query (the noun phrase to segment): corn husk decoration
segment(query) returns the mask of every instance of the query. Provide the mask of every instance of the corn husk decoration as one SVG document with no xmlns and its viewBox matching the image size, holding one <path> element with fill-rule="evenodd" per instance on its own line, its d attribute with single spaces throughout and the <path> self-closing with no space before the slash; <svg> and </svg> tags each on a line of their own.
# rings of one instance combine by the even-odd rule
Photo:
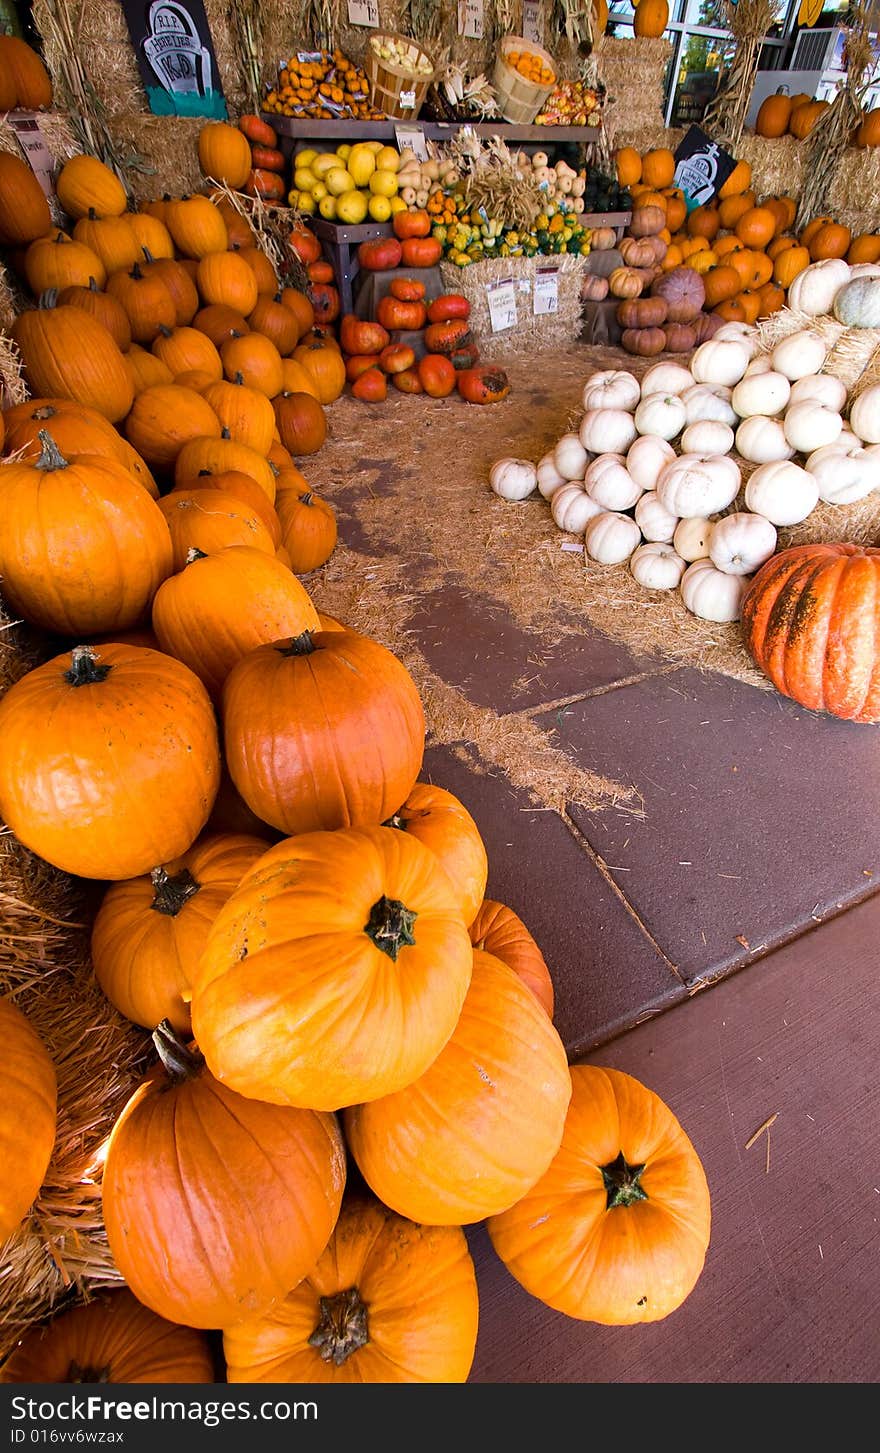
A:
<svg viewBox="0 0 880 1453">
<path fill-rule="evenodd" d="M 701 124 L 704 131 L 725 146 L 727 150 L 735 152 L 741 139 L 754 86 L 762 43 L 771 26 L 781 18 L 778 0 L 722 0 L 722 22 L 735 40 L 735 50 L 732 61 L 722 74 L 716 93 L 706 110 Z"/>
<path fill-rule="evenodd" d="M 875 60 L 871 31 L 877 29 L 879 18 L 877 5 L 869 8 L 862 0 L 851 13 L 854 21 L 845 30 L 843 53 L 845 76 L 830 106 L 819 119 L 806 141 L 805 182 L 801 193 L 795 225 L 799 229 L 814 217 L 825 214 L 829 209 L 828 198 L 842 159 L 863 116 L 865 100 Z"/>
<path fill-rule="evenodd" d="M 497 135 L 483 141 L 464 127 L 449 145 L 447 150 L 463 180 L 465 198 L 471 211 L 484 211 L 489 219 L 501 221 L 507 228 L 528 231 L 547 202 L 539 184 L 533 167 L 530 172 L 520 166 L 516 157 Z"/>
</svg>

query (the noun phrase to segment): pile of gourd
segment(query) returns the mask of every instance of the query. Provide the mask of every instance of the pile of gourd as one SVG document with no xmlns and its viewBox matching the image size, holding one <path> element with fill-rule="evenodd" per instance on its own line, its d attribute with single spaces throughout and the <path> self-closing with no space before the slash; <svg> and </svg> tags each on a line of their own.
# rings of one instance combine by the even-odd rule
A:
<svg viewBox="0 0 880 1453">
<path fill-rule="evenodd" d="M 547 501 L 558 529 L 582 539 L 586 561 L 601 566 L 627 563 L 636 581 L 650 590 L 679 589 L 685 607 L 696 616 L 715 622 L 738 621 L 745 592 L 756 571 L 779 549 L 779 529 L 804 522 L 820 502 L 838 507 L 853 504 L 880 487 L 880 383 L 865 387 L 848 402 L 845 383 L 823 369 L 830 349 L 828 337 L 806 319 L 803 325 L 766 349 L 755 326 L 731 321 L 694 351 L 688 368 L 674 361 L 658 361 L 639 379 L 626 370 L 606 370 L 589 376 L 582 394 L 583 415 L 538 462 L 508 458 L 497 460 L 489 473 L 492 489 L 506 499 L 525 499 L 537 490 Z M 846 323 L 880 309 L 880 268 L 853 269 L 837 260 L 816 264 L 813 275 L 803 274 L 803 292 L 812 305 Z M 754 466 L 744 484 L 741 462 Z"/>
</svg>

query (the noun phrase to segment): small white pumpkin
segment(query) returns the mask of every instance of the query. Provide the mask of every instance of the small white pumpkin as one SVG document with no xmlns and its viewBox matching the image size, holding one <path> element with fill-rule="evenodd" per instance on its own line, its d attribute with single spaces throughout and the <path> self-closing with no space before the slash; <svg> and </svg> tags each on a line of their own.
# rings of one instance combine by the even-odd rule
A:
<svg viewBox="0 0 880 1453">
<path fill-rule="evenodd" d="M 805 520 L 815 507 L 819 497 L 818 485 L 811 472 L 790 461 L 774 461 L 760 466 L 753 472 L 746 484 L 744 498 L 747 509 L 765 517 L 775 526 L 789 526 Z"/>
<path fill-rule="evenodd" d="M 760 332 L 753 325 L 740 321 L 730 320 L 725 322 L 714 332 L 713 337 L 722 341 L 735 341 L 743 344 L 750 350 L 750 354 L 753 358 L 761 346 Z"/>
<path fill-rule="evenodd" d="M 748 365 L 744 378 L 749 378 L 758 375 L 773 371 L 772 357 L 770 353 L 763 353 L 753 356 Z"/>
<path fill-rule="evenodd" d="M 690 370 L 683 365 L 672 362 L 659 362 L 649 366 L 641 380 L 641 397 L 644 398 L 653 393 L 680 394 L 694 385 L 695 380 Z"/>
<path fill-rule="evenodd" d="M 754 415 L 743 420 L 736 431 L 735 440 L 736 449 L 742 458 L 752 463 L 761 464 L 784 459 L 790 459 L 795 451 L 786 438 L 781 420 L 760 415 Z"/>
<path fill-rule="evenodd" d="M 872 384 L 864 390 L 850 407 L 849 416 L 850 428 L 862 442 L 871 444 L 880 443 L 880 384 Z"/>
<path fill-rule="evenodd" d="M 671 443 L 655 435 L 645 435 L 637 438 L 630 446 L 626 454 L 626 467 L 632 478 L 645 490 L 654 490 L 661 470 L 668 462 L 676 457 L 676 452 Z"/>
<path fill-rule="evenodd" d="M 732 449 L 734 442 L 734 431 L 729 424 L 714 420 L 701 420 L 688 425 L 683 431 L 680 442 L 681 452 L 711 456 L 727 454 Z"/>
<path fill-rule="evenodd" d="M 567 482 L 565 476 L 561 475 L 555 465 L 553 452 L 551 451 L 543 456 L 538 463 L 536 470 L 537 488 L 544 499 L 550 500 L 557 489 Z"/>
<path fill-rule="evenodd" d="M 686 423 L 686 408 L 679 394 L 652 393 L 643 396 L 634 414 L 634 422 L 640 435 L 652 435 L 668 441 L 678 437 Z"/>
<path fill-rule="evenodd" d="M 848 327 L 865 328 L 880 328 L 880 277 L 863 275 L 847 282 L 838 292 L 835 297 L 833 307 L 834 316 Z"/>
<path fill-rule="evenodd" d="M 680 520 L 674 531 L 672 543 L 679 556 L 689 563 L 709 557 L 709 542 L 714 522 L 705 517 L 695 516 Z"/>
<path fill-rule="evenodd" d="M 743 377 L 751 357 L 749 345 L 743 339 L 719 339 L 717 335 L 698 346 L 692 355 L 690 367 L 695 380 L 701 383 L 722 384 L 733 388 Z"/>
<path fill-rule="evenodd" d="M 627 469 L 624 456 L 619 454 L 602 454 L 590 462 L 584 477 L 584 487 L 601 509 L 622 512 L 630 509 L 638 500 L 643 492 L 642 487 L 632 478 Z"/>
<path fill-rule="evenodd" d="M 741 483 L 740 469 L 731 456 L 714 456 L 682 455 L 665 467 L 658 479 L 657 494 L 666 509 L 681 518 L 713 515 L 728 507 L 737 496 Z"/>
<path fill-rule="evenodd" d="M 627 560 L 641 541 L 641 531 L 631 516 L 618 512 L 602 511 L 588 522 L 584 536 L 586 553 L 596 562 L 602 564 L 620 564 Z"/>
<path fill-rule="evenodd" d="M 840 289 L 849 281 L 850 272 L 849 265 L 842 259 L 824 259 L 809 265 L 795 277 L 788 290 L 786 302 L 789 309 L 814 317 L 831 313 L 835 297 Z"/>
<path fill-rule="evenodd" d="M 637 547 L 630 558 L 630 569 L 635 579 L 645 588 L 657 590 L 665 590 L 674 588 L 679 585 L 687 563 L 677 554 L 669 543 L 661 542 L 650 542 Z"/>
<path fill-rule="evenodd" d="M 823 502 L 835 505 L 851 504 L 865 498 L 880 486 L 880 446 L 860 447 L 845 450 L 830 446 L 815 452 L 807 462 L 807 467 L 816 484 L 818 496 Z"/>
<path fill-rule="evenodd" d="M 575 534 L 583 534 L 589 520 L 601 511 L 601 507 L 596 504 L 587 493 L 580 483 L 569 482 L 555 492 L 550 502 L 551 514 L 558 528 L 563 531 Z"/>
<path fill-rule="evenodd" d="M 796 451 L 806 454 L 835 442 L 843 429 L 843 421 L 839 412 L 816 400 L 805 400 L 788 407 L 783 418 L 783 427 L 786 439 Z"/>
<path fill-rule="evenodd" d="M 751 574 L 773 555 L 776 549 L 778 536 L 775 526 L 764 516 L 755 512 L 742 511 L 726 515 L 715 523 L 709 543 L 709 557 L 716 568 L 727 574 L 740 575 Z"/>
<path fill-rule="evenodd" d="M 773 369 L 793 382 L 807 375 L 819 373 L 827 357 L 828 345 L 821 335 L 814 329 L 801 329 L 784 337 L 777 343 L 772 352 Z"/>
<path fill-rule="evenodd" d="M 776 416 L 785 409 L 789 401 L 791 386 L 789 379 L 782 373 L 772 370 L 759 375 L 744 377 L 733 389 L 731 403 L 739 418 L 744 419 L 757 416 Z"/>
<path fill-rule="evenodd" d="M 529 497 L 537 488 L 537 472 L 535 464 L 531 461 L 513 457 L 502 457 L 494 462 L 490 469 L 489 482 L 493 491 L 502 498 L 508 501 L 521 501 Z"/>
<path fill-rule="evenodd" d="M 688 425 L 705 420 L 717 421 L 735 427 L 739 419 L 731 404 L 732 389 L 725 385 L 696 384 L 681 396 L 686 406 L 686 419 Z"/>
<path fill-rule="evenodd" d="M 639 380 L 631 373 L 624 370 L 604 370 L 591 376 L 587 381 L 582 394 L 582 404 L 585 412 L 608 408 L 622 409 L 633 413 L 641 395 Z"/>
<path fill-rule="evenodd" d="M 749 582 L 749 577 L 728 574 L 717 569 L 710 558 L 700 558 L 691 563 L 683 574 L 680 585 L 681 595 L 686 608 L 699 618 L 718 623 L 733 622 L 740 620 L 742 600 Z"/>
<path fill-rule="evenodd" d="M 846 387 L 842 380 L 832 374 L 820 373 L 812 375 L 806 375 L 792 383 L 788 406 L 810 400 L 822 403 L 841 414 L 846 404 L 847 393 Z"/>
<path fill-rule="evenodd" d="M 558 472 L 569 481 L 582 481 L 590 456 L 587 450 L 583 445 L 577 433 L 569 432 L 562 435 L 555 445 L 553 452 L 553 462 Z"/>
<path fill-rule="evenodd" d="M 578 436 L 583 448 L 593 455 L 605 453 L 625 453 L 638 434 L 632 413 L 620 409 L 599 409 L 586 412 L 579 426 Z"/>
<path fill-rule="evenodd" d="M 654 489 L 643 494 L 635 506 L 634 517 L 644 539 L 649 542 L 668 543 L 672 541 L 679 521 L 677 516 L 672 513 L 662 504 Z"/>
<path fill-rule="evenodd" d="M 850 282 L 858 277 L 880 277 L 880 264 L 866 263 L 850 264 Z"/>
</svg>

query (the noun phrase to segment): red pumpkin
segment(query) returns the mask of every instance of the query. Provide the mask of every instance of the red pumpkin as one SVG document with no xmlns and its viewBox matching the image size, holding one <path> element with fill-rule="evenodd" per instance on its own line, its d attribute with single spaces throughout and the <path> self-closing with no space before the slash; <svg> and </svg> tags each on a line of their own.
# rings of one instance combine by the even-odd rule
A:
<svg viewBox="0 0 880 1453">
<path fill-rule="evenodd" d="M 428 303 L 427 312 L 429 323 L 441 323 L 456 319 L 468 319 L 470 315 L 470 301 L 462 295 L 453 293 L 442 295 Z"/>
<path fill-rule="evenodd" d="M 445 354 L 450 357 L 454 351 L 465 348 L 473 341 L 467 321 L 464 317 L 457 317 L 447 320 L 429 323 L 425 330 L 424 341 L 427 352 Z"/>
<path fill-rule="evenodd" d="M 395 298 L 408 302 L 421 301 L 425 298 L 426 288 L 424 283 L 416 279 L 408 277 L 392 278 L 389 287 L 389 292 Z"/>
<path fill-rule="evenodd" d="M 411 394 L 422 394 L 424 390 L 417 368 L 411 367 L 390 374 L 392 385 L 400 392 Z"/>
<path fill-rule="evenodd" d="M 352 383 L 351 395 L 361 401 L 370 402 L 382 402 L 387 398 L 388 376 L 377 364 L 360 371 Z"/>
<path fill-rule="evenodd" d="M 432 236 L 406 238 L 401 244 L 401 262 L 404 267 L 433 267 L 438 264 L 442 255 L 442 244 Z"/>
<path fill-rule="evenodd" d="M 414 350 L 406 344 L 389 344 L 379 355 L 379 366 L 386 374 L 393 375 L 415 367 L 416 359 Z"/>
<path fill-rule="evenodd" d="M 390 342 L 388 331 L 380 322 L 361 319 L 354 314 L 345 314 L 341 320 L 339 340 L 343 351 L 348 354 L 357 355 L 378 355 Z"/>
<path fill-rule="evenodd" d="M 396 212 L 392 220 L 392 226 L 395 237 L 401 240 L 412 238 L 425 238 L 431 234 L 432 218 L 423 207 Z"/>
<path fill-rule="evenodd" d="M 472 368 L 458 371 L 456 383 L 459 394 L 467 403 L 488 404 L 503 400 L 510 392 L 510 383 L 506 371 L 495 365 L 478 365 Z"/>
<path fill-rule="evenodd" d="M 456 369 L 450 358 L 438 353 L 427 353 L 418 361 L 417 370 L 424 392 L 431 397 L 438 398 L 448 397 L 455 391 L 456 377 Z"/>
<path fill-rule="evenodd" d="M 317 323 L 324 325 L 334 322 L 339 316 L 341 308 L 341 298 L 338 290 L 332 283 L 311 283 L 309 291 L 315 319 Z"/>
<path fill-rule="evenodd" d="M 426 305 L 421 301 L 403 301 L 389 293 L 379 300 L 376 310 L 376 316 L 379 323 L 390 332 L 397 331 L 418 331 L 426 325 Z"/>
<path fill-rule="evenodd" d="M 403 255 L 402 244 L 395 236 L 362 241 L 358 246 L 357 257 L 360 268 L 367 271 L 383 271 L 393 269 L 400 265 Z"/>
</svg>

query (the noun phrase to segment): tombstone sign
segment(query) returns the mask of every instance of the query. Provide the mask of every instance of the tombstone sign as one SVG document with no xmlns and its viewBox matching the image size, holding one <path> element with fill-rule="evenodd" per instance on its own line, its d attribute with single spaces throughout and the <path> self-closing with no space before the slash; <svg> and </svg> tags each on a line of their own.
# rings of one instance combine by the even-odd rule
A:
<svg viewBox="0 0 880 1453">
<path fill-rule="evenodd" d="M 697 126 L 691 126 L 675 151 L 675 161 L 674 186 L 682 190 L 689 211 L 712 200 L 734 170 L 736 163 L 734 158 Z"/>
<path fill-rule="evenodd" d="M 218 74 L 203 0 L 121 0 L 151 111 L 157 115 L 200 116 L 226 120 L 227 110 Z"/>
</svg>

